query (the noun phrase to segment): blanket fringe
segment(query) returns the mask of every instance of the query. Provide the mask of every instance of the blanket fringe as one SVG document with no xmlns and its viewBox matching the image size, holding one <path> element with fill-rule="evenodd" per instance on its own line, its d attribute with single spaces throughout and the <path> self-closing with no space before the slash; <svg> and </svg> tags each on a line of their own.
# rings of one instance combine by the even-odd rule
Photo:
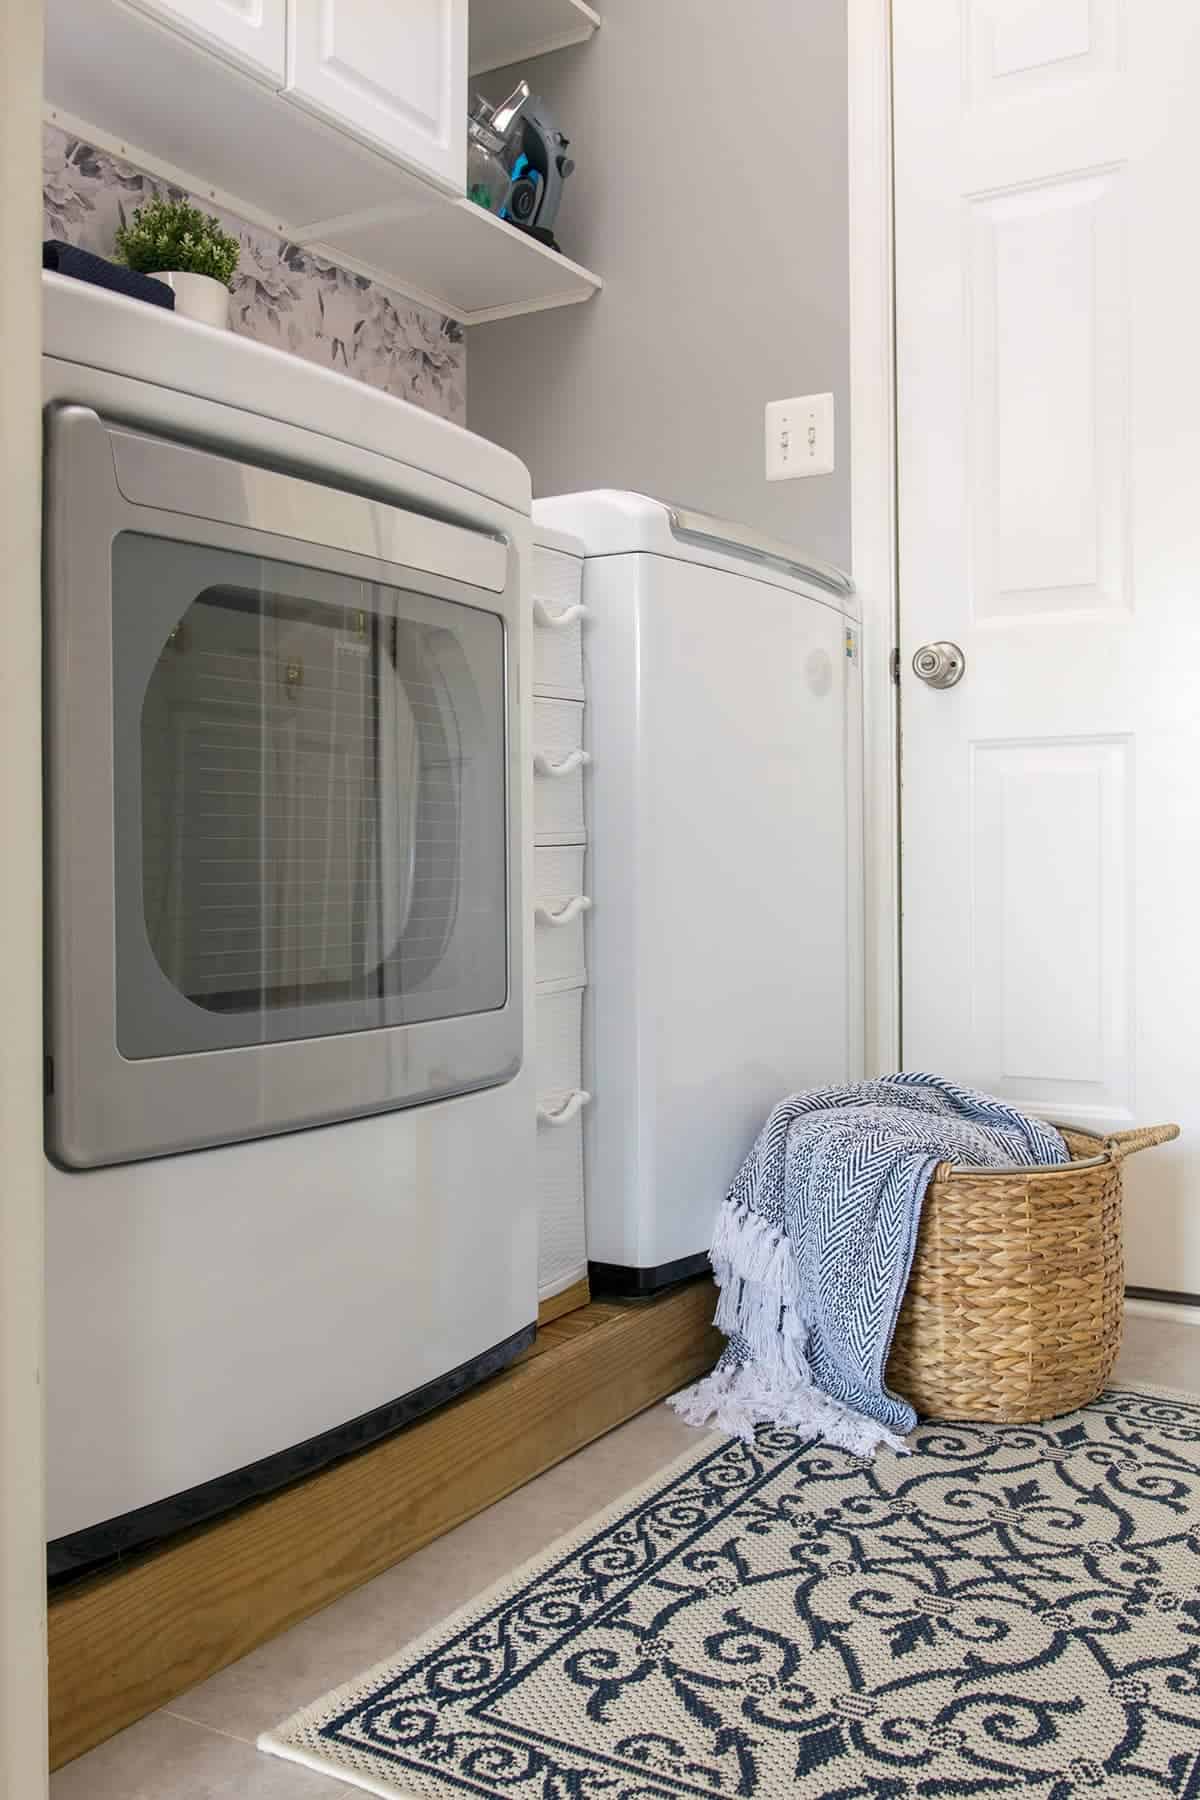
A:
<svg viewBox="0 0 1200 1800">
<path fill-rule="evenodd" d="M 731 1275 L 761 1287 L 784 1300 L 793 1295 L 798 1282 L 794 1252 L 785 1234 L 746 1209 L 726 1204 L 719 1213 L 710 1250 L 710 1260 L 715 1270 L 719 1265 Z"/>
<path fill-rule="evenodd" d="M 742 1206 L 726 1205 L 719 1215 L 709 1256 L 720 1295 L 713 1323 L 728 1337 L 741 1339 L 748 1352 L 757 1359 L 781 1366 L 794 1380 L 812 1382 L 804 1352 L 811 1322 L 802 1304 L 801 1284 L 793 1248 L 786 1235 Z"/>
<path fill-rule="evenodd" d="M 669 1398 L 669 1403 L 689 1425 L 714 1427 L 749 1443 L 754 1441 L 755 1427 L 761 1423 L 795 1430 L 869 1459 L 885 1444 L 903 1456 L 912 1453 L 905 1440 L 875 1421 L 848 1408 L 778 1366 L 773 1369 L 758 1361 L 746 1364 L 721 1365 L 709 1376 Z"/>
<path fill-rule="evenodd" d="M 720 1210 L 709 1255 L 719 1293 L 714 1323 L 736 1346 L 711 1375 L 671 1398 L 670 1403 L 685 1421 L 697 1426 L 712 1425 L 745 1441 L 753 1441 L 756 1425 L 769 1424 L 796 1430 L 868 1458 L 885 1444 L 906 1455 L 905 1441 L 886 1427 L 826 1395 L 815 1385 L 806 1354 L 812 1322 L 804 1298 L 795 1252 L 787 1236 L 745 1206 L 731 1201 Z"/>
<path fill-rule="evenodd" d="M 720 1291 L 713 1322 L 728 1338 L 740 1340 L 745 1349 L 758 1360 L 779 1365 L 793 1379 L 810 1382 L 811 1375 L 805 1354 L 810 1322 L 797 1308 L 793 1300 L 784 1301 L 763 1286 L 730 1276 L 720 1266 L 713 1272 Z"/>
</svg>

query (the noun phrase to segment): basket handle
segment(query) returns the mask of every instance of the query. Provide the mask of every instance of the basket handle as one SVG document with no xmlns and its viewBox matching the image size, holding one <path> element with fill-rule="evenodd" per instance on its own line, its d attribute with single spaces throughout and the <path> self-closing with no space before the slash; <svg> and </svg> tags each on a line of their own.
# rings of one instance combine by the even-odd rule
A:
<svg viewBox="0 0 1200 1800">
<path fill-rule="evenodd" d="M 1139 1128 L 1109 1135 L 1104 1141 L 1112 1162 L 1117 1165 L 1127 1156 L 1147 1148 L 1172 1141 L 1180 1136 L 1180 1127 L 1176 1124 L 1164 1124 L 1159 1126 Z"/>
</svg>

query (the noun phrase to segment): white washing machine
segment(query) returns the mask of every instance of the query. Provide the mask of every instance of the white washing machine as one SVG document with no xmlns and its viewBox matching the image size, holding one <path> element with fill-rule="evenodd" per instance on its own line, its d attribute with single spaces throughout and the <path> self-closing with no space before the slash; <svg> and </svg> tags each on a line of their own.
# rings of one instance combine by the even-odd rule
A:
<svg viewBox="0 0 1200 1800">
<path fill-rule="evenodd" d="M 534 502 L 536 523 L 573 534 L 585 545 L 589 880 L 589 980 L 585 1008 L 585 1180 L 589 1267 L 597 1290 L 647 1293 L 702 1269 L 718 1205 L 772 1105 L 787 1092 L 845 1080 L 862 1072 L 861 632 L 852 584 L 846 575 L 734 525 L 634 494 L 601 490 Z"/>
<path fill-rule="evenodd" d="M 46 571 L 48 1504 L 51 1578 L 72 1577 L 361 1447 L 501 1366 L 531 1340 L 537 1308 L 533 1084 L 525 1053 L 532 1017 L 529 477 L 515 457 L 399 400 L 278 351 L 58 277 L 45 277 Z"/>
</svg>

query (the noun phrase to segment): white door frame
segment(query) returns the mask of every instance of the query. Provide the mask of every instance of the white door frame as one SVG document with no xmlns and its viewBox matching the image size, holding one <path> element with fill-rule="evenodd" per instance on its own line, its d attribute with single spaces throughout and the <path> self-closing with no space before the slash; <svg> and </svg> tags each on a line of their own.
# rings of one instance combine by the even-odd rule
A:
<svg viewBox="0 0 1200 1800">
<path fill-rule="evenodd" d="M 872 1075 L 899 1069 L 901 1053 L 899 762 L 898 691 L 891 667 L 898 636 L 892 139 L 891 0 L 848 0 L 848 103 L 851 512 L 851 567 L 863 610 L 864 674 L 865 1074 Z"/>
<path fill-rule="evenodd" d="M 43 1203 L 41 998 L 41 400 L 41 296 L 40 292 L 42 0 L 0 0 L 0 239 L 6 250 L 0 269 L 0 340 L 6 357 L 0 383 L 0 597 L 0 938 L 12 951 L 0 965 L 0 1795 L 6 1800 L 36 1800 L 47 1793 L 47 1706 L 43 1414 Z"/>
</svg>

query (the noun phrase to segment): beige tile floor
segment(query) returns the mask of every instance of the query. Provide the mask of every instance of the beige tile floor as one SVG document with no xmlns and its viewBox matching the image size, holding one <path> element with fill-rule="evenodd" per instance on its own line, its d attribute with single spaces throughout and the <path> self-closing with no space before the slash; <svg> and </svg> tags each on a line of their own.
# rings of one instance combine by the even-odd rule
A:
<svg viewBox="0 0 1200 1800">
<path fill-rule="evenodd" d="M 648 1479 L 695 1442 L 695 1435 L 666 1407 L 657 1405 L 394 1568 L 56 1773 L 51 1780 L 51 1800 L 306 1800 L 361 1792 L 255 1751 L 255 1736 L 294 1710 L 389 1655 L 626 1490 Z M 1130 1315 L 1117 1374 L 1122 1380 L 1200 1391 L 1200 1325 Z"/>
</svg>

